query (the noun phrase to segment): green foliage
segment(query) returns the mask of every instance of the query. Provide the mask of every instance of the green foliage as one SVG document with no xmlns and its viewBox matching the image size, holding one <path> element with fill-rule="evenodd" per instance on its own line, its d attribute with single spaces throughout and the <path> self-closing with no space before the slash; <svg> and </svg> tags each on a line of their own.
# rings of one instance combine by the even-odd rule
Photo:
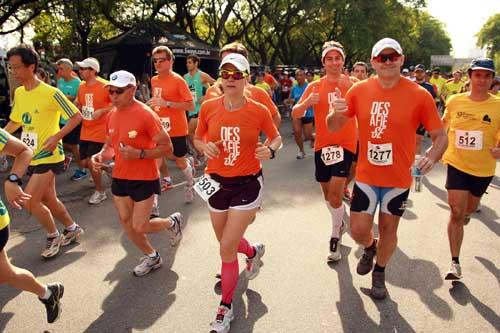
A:
<svg viewBox="0 0 500 333">
<path fill-rule="evenodd" d="M 487 48 L 489 57 L 495 60 L 496 69 L 500 68 L 500 13 L 494 15 L 490 17 L 481 29 L 477 35 L 478 39 L 478 46 Z"/>
</svg>

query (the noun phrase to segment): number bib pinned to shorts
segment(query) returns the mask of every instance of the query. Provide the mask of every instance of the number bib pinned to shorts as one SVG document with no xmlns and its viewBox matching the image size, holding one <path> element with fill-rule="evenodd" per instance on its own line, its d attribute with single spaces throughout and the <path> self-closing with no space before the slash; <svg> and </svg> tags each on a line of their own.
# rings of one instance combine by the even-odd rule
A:
<svg viewBox="0 0 500 333">
<path fill-rule="evenodd" d="M 368 146 L 367 155 L 368 160 L 372 165 L 383 166 L 389 166 L 393 164 L 393 152 L 392 143 L 377 144 L 373 144 L 370 142 L 368 142 Z"/>
<path fill-rule="evenodd" d="M 218 182 L 211 178 L 209 174 L 205 174 L 196 182 L 194 188 L 197 194 L 205 201 L 206 201 L 217 192 L 218 192 L 221 186 Z"/>
<path fill-rule="evenodd" d="M 322 148 L 321 153 L 321 158 L 324 164 L 328 166 L 341 162 L 344 160 L 344 151 L 342 147 L 336 146 L 330 146 Z"/>
<path fill-rule="evenodd" d="M 82 116 L 84 120 L 92 120 L 93 118 L 94 109 L 93 107 L 83 106 L 82 109 Z"/>
<path fill-rule="evenodd" d="M 21 141 L 29 147 L 30 149 L 35 150 L 38 146 L 38 138 L 37 133 L 33 132 L 25 132 L 23 131 L 21 135 Z"/>
<path fill-rule="evenodd" d="M 169 132 L 171 128 L 170 123 L 170 118 L 168 117 L 164 117 L 160 118 L 162 126 L 165 130 L 165 131 Z"/>
<path fill-rule="evenodd" d="M 459 149 L 470 150 L 482 150 L 483 146 L 483 131 L 472 131 L 456 130 L 455 135 L 455 147 Z"/>
</svg>

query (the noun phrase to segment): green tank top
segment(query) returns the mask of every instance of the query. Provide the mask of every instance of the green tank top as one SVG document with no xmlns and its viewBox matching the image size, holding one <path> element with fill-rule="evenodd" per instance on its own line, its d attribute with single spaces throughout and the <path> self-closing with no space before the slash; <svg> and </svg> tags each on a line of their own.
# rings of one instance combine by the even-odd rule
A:
<svg viewBox="0 0 500 333">
<path fill-rule="evenodd" d="M 184 78 L 189 87 L 195 103 L 195 107 L 194 111 L 190 111 L 189 114 L 190 116 L 199 114 L 200 107 L 201 105 L 200 100 L 203 95 L 203 88 L 201 76 L 201 72 L 198 70 L 192 77 L 189 73 L 189 72 L 184 75 Z"/>
</svg>

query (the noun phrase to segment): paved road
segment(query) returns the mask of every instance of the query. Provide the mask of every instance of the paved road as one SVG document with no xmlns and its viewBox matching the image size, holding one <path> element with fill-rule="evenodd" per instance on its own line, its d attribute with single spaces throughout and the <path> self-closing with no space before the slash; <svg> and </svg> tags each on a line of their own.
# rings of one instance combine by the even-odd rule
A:
<svg viewBox="0 0 500 333">
<path fill-rule="evenodd" d="M 425 179 L 422 193 L 413 193 L 399 230 L 399 245 L 386 272 L 390 299 L 375 302 L 366 294 L 370 284 L 370 276 L 357 276 L 355 267 L 361 251 L 349 236 L 345 237 L 341 251 L 344 257 L 341 262 L 329 265 L 326 261 L 330 228 L 329 216 L 319 189 L 313 178 L 313 159 L 309 149 L 306 159 L 297 162 L 288 123 L 284 123 L 286 144 L 278 159 L 265 164 L 266 188 L 265 207 L 247 233 L 248 240 L 266 243 L 265 265 L 257 279 L 249 282 L 241 276 L 234 300 L 235 318 L 231 332 L 493 332 L 500 330 L 500 289 L 499 244 L 500 179 L 496 177 L 483 200 L 480 213 L 476 214 L 467 228 L 461 259 L 464 276 L 463 282 L 453 284 L 442 279 L 450 261 L 446 233 L 448 211 L 444 186 L 444 167 L 438 167 Z M 59 192 L 73 216 L 87 231 L 82 243 L 67 247 L 55 260 L 43 261 L 39 256 L 44 240 L 44 235 L 32 218 L 24 212 L 11 211 L 13 236 L 8 245 L 8 253 L 16 265 L 28 268 L 45 282 L 57 280 L 65 283 L 64 311 L 59 321 L 53 325 L 45 324 L 43 307 L 33 296 L 4 286 L 0 287 L 0 332 L 93 332 L 207 332 L 219 301 L 220 287 L 214 277 L 220 266 L 218 247 L 209 222 L 207 210 L 200 199 L 190 205 L 183 204 L 183 187 L 177 187 L 161 197 L 161 210 L 164 215 L 180 209 L 187 221 L 184 238 L 179 248 L 170 248 L 166 232 L 150 237 L 164 258 L 164 267 L 145 277 L 137 278 L 130 273 L 141 255 L 126 238 L 121 230 L 111 200 L 93 208 L 86 203 L 92 190 L 89 181 L 71 182 L 67 173 L 58 178 Z M 240 257 L 240 270 L 245 262 Z M 177 181 L 183 178 L 175 172 Z"/>
</svg>

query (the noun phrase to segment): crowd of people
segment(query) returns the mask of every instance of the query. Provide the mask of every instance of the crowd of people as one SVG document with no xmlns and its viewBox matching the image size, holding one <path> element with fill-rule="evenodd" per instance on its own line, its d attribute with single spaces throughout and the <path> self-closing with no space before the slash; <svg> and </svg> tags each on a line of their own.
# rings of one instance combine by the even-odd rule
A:
<svg viewBox="0 0 500 333">
<path fill-rule="evenodd" d="M 217 81 L 199 69 L 200 59 L 194 55 L 187 58 L 188 73 L 183 77 L 172 70 L 175 56 L 167 46 L 159 46 L 152 50 L 152 59 L 157 75 L 140 83 L 132 73 L 122 70 L 112 73 L 107 81 L 99 77 L 100 63 L 92 57 L 76 62 L 78 76 L 73 70 L 75 63 L 64 57 L 57 62 L 58 75 L 57 88 L 47 84 L 39 68 L 39 56 L 31 47 L 20 45 L 8 51 L 9 69 L 18 83 L 9 122 L 0 132 L 0 151 L 15 158 L 5 184 L 5 197 L 12 207 L 27 209 L 46 231 L 46 245 L 40 254 L 44 259 L 56 256 L 61 248 L 80 239 L 85 234 L 56 195 L 56 176 L 66 171 L 73 158 L 79 166 L 70 179 L 77 181 L 91 175 L 96 190 L 87 201 L 94 206 L 108 199 L 101 177 L 104 171 L 112 174 L 111 191 L 119 220 L 127 236 L 144 256 L 132 271 L 135 276 L 143 276 L 162 266 L 162 257 L 147 238 L 149 233 L 168 232 L 172 246 L 178 246 L 183 236 L 184 218 L 178 211 L 165 218 L 160 216 L 158 196 L 174 186 L 166 162 L 173 161 L 185 178 L 185 203 L 191 203 L 197 194 L 205 202 L 220 250 L 222 295 L 210 332 L 229 332 L 234 315 L 232 301 L 239 277 L 238 253 L 246 256 L 245 275 L 249 280 L 258 277 L 265 251 L 263 242 L 250 243 L 245 237 L 246 230 L 254 221 L 263 201 L 264 181 L 261 161 L 276 158 L 283 144 L 279 130 L 282 125 L 277 103 L 289 104 L 299 161 L 305 158 L 304 141 L 309 141 L 314 151 L 315 177 L 320 186 L 331 221 L 327 261 L 341 261 L 340 245 L 348 223 L 344 220 L 346 205 L 350 206 L 350 236 L 365 249 L 356 269 L 359 275 L 372 274 L 371 296 L 376 299 L 386 299 L 385 270 L 397 245 L 397 231 L 412 184 L 412 172 L 427 174 L 439 160 L 447 165 L 446 186 L 450 211 L 448 230 L 452 266 L 444 278 L 450 280 L 461 279 L 460 250 L 466 225 L 495 174 L 496 160 L 500 158 L 500 98 L 493 60 L 485 58 L 474 59 L 467 71 L 467 81 L 459 70 L 448 81 L 435 70 L 427 77 L 425 66 L 418 64 L 410 70 L 401 69 L 405 61 L 403 49 L 397 41 L 385 37 L 373 46 L 369 63 L 356 62 L 351 71 L 345 69 L 346 47 L 335 41 L 326 41 L 322 48 L 322 77 L 303 69 L 297 69 L 292 78 L 287 72 L 278 80 L 268 73 L 258 73 L 252 82 L 247 47 L 237 42 L 226 45 L 220 51 L 221 61 Z M 9 236 L 9 216 L 6 208 L 0 201 L 0 282 L 34 293 L 46 305 L 48 323 L 53 323 L 59 317 L 64 288 L 61 283 L 43 284 L 28 271 L 14 266 L 7 257 L 6 246 Z M 421 140 L 427 134 L 433 142 L 423 153 Z M 379 235 L 375 238 L 373 227 L 377 206 Z M 204 169 L 203 174 L 196 178 L 196 167 Z M 20 139 L 12 134 L 22 127 Z M 63 224 L 62 231 L 57 228 L 56 220 Z M 354 180 L 352 196 L 348 186 Z M 30 177 L 22 187 L 25 173 Z"/>
</svg>

